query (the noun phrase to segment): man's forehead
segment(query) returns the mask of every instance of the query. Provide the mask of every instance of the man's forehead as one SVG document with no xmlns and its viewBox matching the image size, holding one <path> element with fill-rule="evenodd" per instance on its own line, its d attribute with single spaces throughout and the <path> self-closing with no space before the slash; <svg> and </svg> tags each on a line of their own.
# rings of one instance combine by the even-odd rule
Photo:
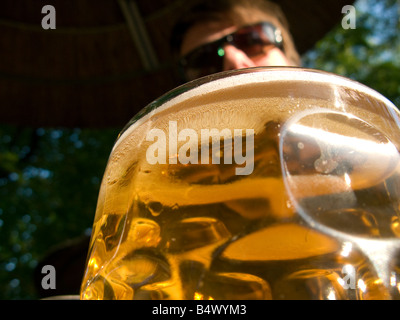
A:
<svg viewBox="0 0 400 320">
<path fill-rule="evenodd" d="M 228 34 L 233 32 L 242 26 L 256 23 L 262 21 L 276 23 L 276 19 L 269 15 L 258 10 L 254 10 L 254 12 L 247 11 L 246 14 L 240 14 L 240 11 L 234 18 L 227 16 L 225 19 L 200 22 L 188 29 L 183 39 L 181 50 L 181 54 L 184 55 L 196 48 L 202 45 L 219 39 Z"/>
<path fill-rule="evenodd" d="M 183 39 L 181 50 L 181 54 L 183 55 L 200 46 L 207 43 L 217 40 L 225 35 L 235 31 L 237 27 L 224 21 L 207 21 L 205 22 L 199 23 L 191 27 L 186 33 Z"/>
</svg>

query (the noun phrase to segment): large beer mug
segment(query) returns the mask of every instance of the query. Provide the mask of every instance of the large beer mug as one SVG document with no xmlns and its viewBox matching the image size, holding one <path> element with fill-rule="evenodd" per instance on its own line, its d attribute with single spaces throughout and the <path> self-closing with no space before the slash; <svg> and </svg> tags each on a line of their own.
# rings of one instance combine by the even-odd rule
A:
<svg viewBox="0 0 400 320">
<path fill-rule="evenodd" d="M 325 72 L 294 68 L 275 68 L 246 69 L 221 73 L 188 83 L 168 93 L 145 108 L 122 131 L 112 150 L 100 189 L 86 269 L 81 289 L 82 299 L 339 299 L 400 299 L 400 187 L 399 172 L 400 122 L 399 113 L 392 103 L 372 89 L 351 80 Z"/>
</svg>

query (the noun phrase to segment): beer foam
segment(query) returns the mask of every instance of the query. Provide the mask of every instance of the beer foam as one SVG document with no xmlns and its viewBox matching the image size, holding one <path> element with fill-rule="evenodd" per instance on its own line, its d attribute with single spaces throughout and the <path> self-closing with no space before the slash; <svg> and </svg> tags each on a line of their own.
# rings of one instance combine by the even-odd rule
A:
<svg viewBox="0 0 400 320">
<path fill-rule="evenodd" d="M 113 150 L 127 137 L 131 135 L 137 128 L 153 118 L 156 119 L 158 114 L 172 114 L 176 111 L 175 106 L 182 106 L 185 102 L 195 98 L 203 98 L 213 93 L 221 92 L 223 95 L 223 90 L 242 87 L 248 85 L 280 83 L 301 82 L 299 83 L 313 85 L 317 84 L 326 86 L 328 90 L 333 90 L 335 97 L 334 105 L 339 108 L 342 104 L 340 94 L 335 88 L 348 88 L 356 92 L 363 92 L 388 106 L 389 113 L 397 120 L 398 115 L 394 116 L 397 110 L 391 102 L 377 92 L 358 82 L 337 75 L 316 70 L 310 70 L 288 67 L 283 68 L 279 67 L 267 68 L 262 67 L 260 68 L 253 68 L 222 73 L 220 78 L 211 77 L 209 82 L 202 83 L 206 78 L 201 79 L 181 86 L 182 92 L 185 86 L 189 89 L 172 98 L 139 119 L 123 132 L 115 144 Z M 140 137 L 145 132 L 140 129 L 132 140 L 140 143 Z M 244 103 L 240 110 L 244 110 L 252 107 L 250 100 L 248 103 Z M 151 121 L 142 129 L 145 130 L 151 128 Z M 206 112 L 213 108 L 213 105 L 207 110 L 207 106 L 201 106 Z M 325 103 L 332 103 L 332 101 L 325 101 Z M 200 83 L 196 87 L 196 81 Z M 229 97 L 226 97 L 226 101 L 229 101 Z M 268 112 L 274 112 L 271 108 Z M 276 110 L 276 112 L 282 112 L 282 110 Z M 295 98 L 302 98 L 301 95 Z M 280 105 L 277 99 L 276 104 Z M 241 114 L 236 116 L 240 118 Z M 281 98 L 281 102 L 285 100 Z M 164 121 L 164 124 L 169 121 Z M 400 128 L 400 121 L 398 125 Z"/>
</svg>

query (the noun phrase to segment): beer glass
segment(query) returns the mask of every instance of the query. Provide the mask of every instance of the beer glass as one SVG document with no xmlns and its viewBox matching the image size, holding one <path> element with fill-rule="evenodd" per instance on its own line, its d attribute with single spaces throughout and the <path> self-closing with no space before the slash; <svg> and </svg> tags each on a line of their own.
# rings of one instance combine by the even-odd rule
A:
<svg viewBox="0 0 400 320">
<path fill-rule="evenodd" d="M 190 82 L 169 92 L 146 107 L 128 123 L 117 139 L 110 156 L 100 189 L 85 273 L 81 289 L 81 299 L 168 299 L 172 300 L 311 299 L 400 299 L 400 185 L 399 174 L 400 118 L 396 107 L 380 94 L 361 84 L 343 77 L 320 71 L 297 68 L 271 67 L 228 71 Z"/>
</svg>

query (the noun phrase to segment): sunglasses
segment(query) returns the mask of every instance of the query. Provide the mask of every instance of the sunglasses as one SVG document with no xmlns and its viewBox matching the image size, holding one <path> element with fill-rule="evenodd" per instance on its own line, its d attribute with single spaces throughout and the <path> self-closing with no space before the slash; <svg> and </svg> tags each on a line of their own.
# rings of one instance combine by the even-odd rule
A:
<svg viewBox="0 0 400 320">
<path fill-rule="evenodd" d="M 272 24 L 267 22 L 262 22 L 256 24 L 243 27 L 232 33 L 227 35 L 222 38 L 210 43 L 205 44 L 191 51 L 179 60 L 179 65 L 180 71 L 185 80 L 188 81 L 214 73 L 222 71 L 223 67 L 225 53 L 224 46 L 230 44 L 243 51 L 248 57 L 253 57 L 264 53 L 265 46 L 272 45 L 281 49 L 283 45 L 283 38 L 280 30 Z"/>
</svg>

